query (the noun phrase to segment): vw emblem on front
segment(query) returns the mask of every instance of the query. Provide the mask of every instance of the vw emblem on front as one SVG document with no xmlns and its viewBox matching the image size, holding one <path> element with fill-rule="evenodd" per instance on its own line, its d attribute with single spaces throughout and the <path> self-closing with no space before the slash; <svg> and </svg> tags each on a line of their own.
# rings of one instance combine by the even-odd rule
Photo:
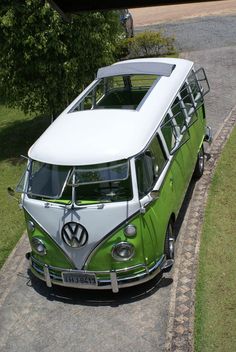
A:
<svg viewBox="0 0 236 352">
<path fill-rule="evenodd" d="M 69 246 L 74 248 L 78 248 L 83 246 L 87 243 L 88 239 L 88 234 L 86 230 L 81 224 L 74 222 L 69 222 L 64 225 L 62 229 L 62 237 L 65 243 Z"/>
</svg>

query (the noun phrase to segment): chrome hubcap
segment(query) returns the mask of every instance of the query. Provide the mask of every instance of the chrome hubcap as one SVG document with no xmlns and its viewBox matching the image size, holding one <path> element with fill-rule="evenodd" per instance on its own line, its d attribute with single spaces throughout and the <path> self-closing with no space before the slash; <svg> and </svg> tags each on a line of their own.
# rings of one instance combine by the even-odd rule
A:
<svg viewBox="0 0 236 352">
<path fill-rule="evenodd" d="M 199 154 L 199 167 L 202 171 L 204 167 L 204 154 L 202 148 Z"/>
<path fill-rule="evenodd" d="M 174 257 L 174 243 L 175 241 L 173 237 L 169 237 L 169 253 L 170 259 L 173 259 Z"/>
</svg>

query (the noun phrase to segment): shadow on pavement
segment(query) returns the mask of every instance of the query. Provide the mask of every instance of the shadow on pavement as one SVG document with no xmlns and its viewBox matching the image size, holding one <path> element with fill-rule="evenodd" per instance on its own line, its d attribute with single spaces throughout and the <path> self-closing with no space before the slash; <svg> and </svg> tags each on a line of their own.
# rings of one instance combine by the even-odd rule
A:
<svg viewBox="0 0 236 352">
<path fill-rule="evenodd" d="M 196 183 L 196 179 L 192 179 L 190 183 L 187 191 L 183 202 L 177 218 L 175 224 L 175 232 L 176 240 L 178 236 L 183 222 L 188 208 L 190 202 L 193 194 Z"/>
<path fill-rule="evenodd" d="M 58 301 L 63 302 L 69 304 L 73 304 L 86 306 L 110 306 L 114 307 L 118 306 L 122 304 L 128 304 L 149 297 L 160 289 L 171 285 L 173 281 L 172 278 L 164 277 L 160 274 L 148 282 L 146 283 L 129 288 L 125 288 L 121 289 L 118 293 L 113 293 L 109 290 L 87 290 L 64 287 L 55 285 L 51 288 L 48 288 L 44 282 L 34 277 L 29 270 L 28 274 L 30 279 L 28 285 L 32 287 L 35 291 L 46 298 L 51 301 Z"/>
</svg>

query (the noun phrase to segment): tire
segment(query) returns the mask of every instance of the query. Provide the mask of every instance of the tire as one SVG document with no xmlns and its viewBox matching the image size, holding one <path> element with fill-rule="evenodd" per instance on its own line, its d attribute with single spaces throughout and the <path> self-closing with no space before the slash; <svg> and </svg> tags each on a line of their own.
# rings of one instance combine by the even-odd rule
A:
<svg viewBox="0 0 236 352">
<path fill-rule="evenodd" d="M 203 175 L 205 163 L 204 156 L 204 146 L 202 145 L 198 153 L 198 155 L 196 165 L 194 170 L 193 177 L 196 179 L 198 179 Z"/>
<path fill-rule="evenodd" d="M 175 252 L 175 243 L 174 226 L 173 221 L 170 220 L 167 227 L 166 231 L 164 249 L 164 254 L 166 255 L 166 259 L 170 259 L 174 260 Z"/>
</svg>

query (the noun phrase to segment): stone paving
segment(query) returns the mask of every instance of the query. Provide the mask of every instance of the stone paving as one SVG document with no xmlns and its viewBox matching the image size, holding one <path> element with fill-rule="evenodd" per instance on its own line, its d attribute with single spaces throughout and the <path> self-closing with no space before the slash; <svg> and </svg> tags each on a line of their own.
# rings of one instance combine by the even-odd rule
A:
<svg viewBox="0 0 236 352">
<path fill-rule="evenodd" d="M 166 338 L 166 351 L 171 352 L 189 352 L 194 350 L 193 342 L 194 316 L 195 288 L 201 232 L 208 191 L 214 172 L 216 164 L 220 156 L 222 150 L 226 142 L 236 123 L 236 106 L 225 121 L 221 129 L 206 154 L 209 158 L 205 165 L 205 169 L 204 174 L 199 181 L 195 185 L 192 197 L 181 230 L 181 235 L 179 239 L 177 258 L 175 263 L 175 267 L 173 277 L 174 283 L 172 289 L 169 316 L 169 321 Z"/>
</svg>

